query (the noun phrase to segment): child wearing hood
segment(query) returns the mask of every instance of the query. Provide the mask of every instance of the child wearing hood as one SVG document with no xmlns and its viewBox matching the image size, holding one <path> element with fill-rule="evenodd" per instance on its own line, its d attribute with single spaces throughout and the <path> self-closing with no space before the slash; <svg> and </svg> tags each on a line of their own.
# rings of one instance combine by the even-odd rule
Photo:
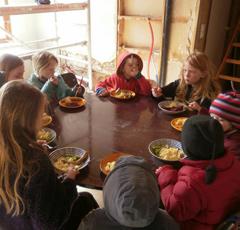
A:
<svg viewBox="0 0 240 230">
<path fill-rule="evenodd" d="M 146 80 L 144 76 L 141 73 L 141 72 L 143 68 L 143 64 L 142 60 L 140 56 L 136 54 L 126 52 L 119 56 L 116 73 L 112 75 L 96 85 L 96 94 L 99 96 L 108 96 L 111 91 L 119 89 L 123 89 L 130 90 L 136 93 L 137 94 L 147 96 L 151 95 L 151 86 L 148 80 Z"/>
<path fill-rule="evenodd" d="M 181 225 L 181 229 L 186 230 L 212 230 L 229 215 L 233 212 L 239 209 L 240 199 L 240 163 L 231 153 L 224 151 L 224 135 L 222 127 L 218 121 L 209 116 L 197 115 L 188 119 L 184 124 L 181 138 L 183 150 L 187 157 L 181 160 L 182 165 L 180 169 L 175 169 L 169 165 L 157 168 L 156 173 L 160 190 L 160 195 L 166 211 L 178 221 Z"/>
<path fill-rule="evenodd" d="M 218 96 L 212 103 L 209 110 L 210 116 L 219 121 L 223 128 L 224 132 L 224 144 L 225 148 L 226 148 L 233 151 L 238 157 L 240 160 L 240 92 L 228 92 L 226 93 L 222 93 L 218 95 Z"/>
<path fill-rule="evenodd" d="M 159 190 L 155 176 L 150 166 L 143 158 L 134 156 L 129 156 L 120 158 L 117 161 L 115 167 L 105 179 L 103 191 L 104 205 L 105 208 L 96 210 L 90 213 L 83 219 L 78 229 L 79 230 L 120 230 L 124 229 L 129 230 L 133 229 L 150 230 L 178 230 L 179 228 L 175 221 L 164 211 L 158 208 L 159 206 Z"/>
</svg>

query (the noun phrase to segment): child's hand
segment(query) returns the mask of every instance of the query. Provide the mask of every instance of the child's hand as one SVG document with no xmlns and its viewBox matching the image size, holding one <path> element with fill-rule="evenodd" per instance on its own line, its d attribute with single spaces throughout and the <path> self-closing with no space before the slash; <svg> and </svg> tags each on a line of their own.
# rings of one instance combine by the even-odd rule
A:
<svg viewBox="0 0 240 230">
<path fill-rule="evenodd" d="M 163 95 L 162 90 L 160 87 L 156 87 L 152 88 L 152 95 L 155 97 L 159 97 Z"/>
<path fill-rule="evenodd" d="M 192 102 L 188 104 L 188 107 L 193 110 L 197 110 L 199 113 L 201 109 L 201 106 L 196 102 Z"/>
<path fill-rule="evenodd" d="M 51 76 L 53 77 L 49 77 L 51 78 L 49 79 L 52 84 L 57 85 L 58 85 L 58 78 L 54 76 Z"/>
<path fill-rule="evenodd" d="M 68 169 L 68 170 L 65 175 L 65 178 L 69 178 L 70 179 L 75 180 L 76 176 L 78 175 L 79 171 L 75 170 L 73 166 L 70 166 Z"/>
<path fill-rule="evenodd" d="M 110 93 L 106 90 L 105 90 L 99 94 L 98 95 L 98 96 L 103 97 L 110 95 L 108 94 Z"/>
</svg>

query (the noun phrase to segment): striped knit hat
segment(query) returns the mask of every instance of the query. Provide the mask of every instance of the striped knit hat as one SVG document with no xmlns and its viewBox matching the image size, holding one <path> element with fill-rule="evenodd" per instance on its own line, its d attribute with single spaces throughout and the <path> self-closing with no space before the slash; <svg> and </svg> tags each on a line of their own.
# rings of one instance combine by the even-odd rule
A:
<svg viewBox="0 0 240 230">
<path fill-rule="evenodd" d="M 218 96 L 212 103 L 209 110 L 209 113 L 212 113 L 232 123 L 232 125 L 239 129 L 240 129 L 240 92 L 230 92 L 226 93 L 220 93 Z"/>
</svg>

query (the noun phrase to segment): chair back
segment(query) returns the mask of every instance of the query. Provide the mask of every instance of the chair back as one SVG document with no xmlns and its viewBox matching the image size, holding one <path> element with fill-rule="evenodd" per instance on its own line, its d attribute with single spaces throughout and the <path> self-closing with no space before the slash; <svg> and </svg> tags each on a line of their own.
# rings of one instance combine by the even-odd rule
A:
<svg viewBox="0 0 240 230">
<path fill-rule="evenodd" d="M 76 76 L 72 73 L 68 72 L 70 73 L 66 73 L 62 74 L 61 75 L 67 85 L 71 88 L 72 88 L 77 84 L 78 84 Z"/>
</svg>

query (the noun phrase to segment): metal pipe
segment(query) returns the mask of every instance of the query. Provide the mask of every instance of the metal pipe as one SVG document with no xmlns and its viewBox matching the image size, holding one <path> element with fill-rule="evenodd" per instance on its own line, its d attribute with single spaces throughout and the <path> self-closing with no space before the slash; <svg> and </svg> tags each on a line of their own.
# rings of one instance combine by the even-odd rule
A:
<svg viewBox="0 0 240 230">
<path fill-rule="evenodd" d="M 168 52 L 169 38 L 170 34 L 169 32 L 170 28 L 170 24 L 171 6 L 171 0 L 166 0 L 165 4 L 164 17 L 163 31 L 162 38 L 162 47 L 161 58 L 160 81 L 160 85 L 161 87 L 165 85 L 166 81 L 167 64 L 168 56 Z"/>
<path fill-rule="evenodd" d="M 32 55 L 38 52 L 48 50 L 52 50 L 56 49 L 69 47 L 73 46 L 82 45 L 86 44 L 86 41 L 81 41 L 83 42 L 78 42 L 66 44 L 61 45 L 57 46 L 48 47 L 39 49 L 31 50 L 30 52 L 23 54 L 18 54 L 18 56 L 25 60 L 25 59 L 29 59 L 33 56 Z"/>
</svg>

